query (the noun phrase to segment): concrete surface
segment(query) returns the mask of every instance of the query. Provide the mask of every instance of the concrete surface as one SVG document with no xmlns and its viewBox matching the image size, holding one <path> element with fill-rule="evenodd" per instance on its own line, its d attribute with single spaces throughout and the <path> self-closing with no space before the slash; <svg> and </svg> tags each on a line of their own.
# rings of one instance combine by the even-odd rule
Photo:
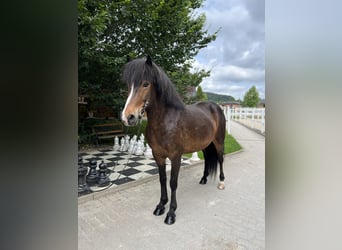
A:
<svg viewBox="0 0 342 250">
<path fill-rule="evenodd" d="M 265 249 L 265 137 L 254 132 L 236 122 L 232 122 L 231 133 L 243 147 L 243 151 L 226 156 L 224 167 L 226 179 L 226 190 L 217 189 L 218 178 L 209 180 L 206 185 L 198 184 L 203 172 L 203 162 L 181 169 L 179 177 L 177 196 L 178 207 L 176 213 L 176 223 L 172 225 L 167 225 L 163 222 L 166 214 L 156 217 L 152 213 L 160 199 L 160 189 L 158 176 L 138 185 L 133 185 L 115 192 L 106 193 L 92 200 L 83 200 L 78 207 L 78 242 L 80 250 L 113 249 L 213 249 Z"/>
</svg>

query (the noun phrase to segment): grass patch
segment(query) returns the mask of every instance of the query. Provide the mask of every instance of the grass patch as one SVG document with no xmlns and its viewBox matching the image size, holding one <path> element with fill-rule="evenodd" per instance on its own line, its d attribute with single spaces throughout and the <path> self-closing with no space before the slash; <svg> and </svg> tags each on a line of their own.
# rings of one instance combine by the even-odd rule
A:
<svg viewBox="0 0 342 250">
<path fill-rule="evenodd" d="M 241 149 L 241 147 L 239 144 L 232 135 L 230 135 L 226 132 L 225 136 L 224 145 L 224 154 L 228 154 L 237 151 Z M 199 158 L 203 160 L 204 159 L 202 150 L 201 152 L 200 150 L 198 153 Z M 193 153 L 188 153 L 190 154 L 184 154 L 185 157 L 187 157 L 191 158 L 192 154 Z"/>
<path fill-rule="evenodd" d="M 240 145 L 235 139 L 232 135 L 230 135 L 226 132 L 225 140 L 224 145 L 224 154 L 226 154 L 238 151 L 239 150 L 242 148 Z"/>
</svg>

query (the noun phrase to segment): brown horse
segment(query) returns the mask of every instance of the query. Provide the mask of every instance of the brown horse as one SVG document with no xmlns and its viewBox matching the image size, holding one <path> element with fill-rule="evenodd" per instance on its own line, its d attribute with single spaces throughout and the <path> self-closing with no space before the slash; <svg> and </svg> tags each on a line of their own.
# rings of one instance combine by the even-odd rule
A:
<svg viewBox="0 0 342 250">
<path fill-rule="evenodd" d="M 128 85 L 129 91 L 129 95 L 122 113 L 122 120 L 126 126 L 135 126 L 145 113 L 148 121 L 145 133 L 147 141 L 151 148 L 155 160 L 158 166 L 161 189 L 161 198 L 159 203 L 154 211 L 154 215 L 162 215 L 165 209 L 165 205 L 168 201 L 167 189 L 166 184 L 167 179 L 165 167 L 166 158 L 171 159 L 171 178 L 170 182 L 171 192 L 171 199 L 169 211 L 164 222 L 172 225 L 175 221 L 175 211 L 177 207 L 176 194 L 179 170 L 181 163 L 182 154 L 196 152 L 202 150 L 204 154 L 205 161 L 204 168 L 204 174 L 200 181 L 200 184 L 206 184 L 208 175 L 216 175 L 217 165 L 218 162 L 220 166 L 219 184 L 218 189 L 224 189 L 223 156 L 225 132 L 225 117 L 221 108 L 213 102 L 200 102 L 188 106 L 183 103 L 173 84 L 162 70 L 162 69 L 152 62 L 149 56 L 147 58 L 137 59 L 131 61 L 126 64 L 123 73 L 123 79 Z"/>
</svg>

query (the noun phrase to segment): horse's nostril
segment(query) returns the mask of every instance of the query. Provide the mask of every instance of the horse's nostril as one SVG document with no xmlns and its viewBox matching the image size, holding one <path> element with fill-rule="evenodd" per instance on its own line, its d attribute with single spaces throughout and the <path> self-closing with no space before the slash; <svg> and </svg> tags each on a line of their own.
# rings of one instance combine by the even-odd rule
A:
<svg viewBox="0 0 342 250">
<path fill-rule="evenodd" d="M 127 116 L 128 123 L 130 124 L 134 123 L 135 119 L 135 116 L 132 114 L 131 114 Z"/>
</svg>

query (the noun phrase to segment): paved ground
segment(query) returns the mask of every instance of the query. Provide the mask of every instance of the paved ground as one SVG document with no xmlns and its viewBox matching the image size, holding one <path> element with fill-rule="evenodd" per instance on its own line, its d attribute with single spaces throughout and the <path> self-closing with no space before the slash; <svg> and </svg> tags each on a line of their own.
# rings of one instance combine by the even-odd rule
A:
<svg viewBox="0 0 342 250">
<path fill-rule="evenodd" d="M 244 119 L 238 119 L 234 120 L 252 129 L 258 133 L 265 135 L 265 122 L 260 119 L 256 119 L 252 120 L 251 118 L 248 118 Z"/>
<path fill-rule="evenodd" d="M 142 183 L 133 185 L 127 184 L 127 188 L 121 188 L 116 192 L 111 191 L 96 197 L 92 200 L 79 199 L 79 210 L 78 241 L 80 250 L 113 249 L 239 249 L 265 249 L 265 138 L 239 124 L 232 122 L 231 133 L 237 139 L 244 149 L 242 152 L 225 157 L 226 190 L 221 191 L 216 188 L 217 179 L 213 180 L 209 179 L 206 185 L 198 185 L 203 171 L 203 162 L 183 168 L 180 173 L 177 197 L 178 205 L 176 223 L 170 226 L 163 223 L 165 215 L 156 218 L 152 213 L 159 199 L 160 191 L 158 178 L 154 177 Z"/>
</svg>

